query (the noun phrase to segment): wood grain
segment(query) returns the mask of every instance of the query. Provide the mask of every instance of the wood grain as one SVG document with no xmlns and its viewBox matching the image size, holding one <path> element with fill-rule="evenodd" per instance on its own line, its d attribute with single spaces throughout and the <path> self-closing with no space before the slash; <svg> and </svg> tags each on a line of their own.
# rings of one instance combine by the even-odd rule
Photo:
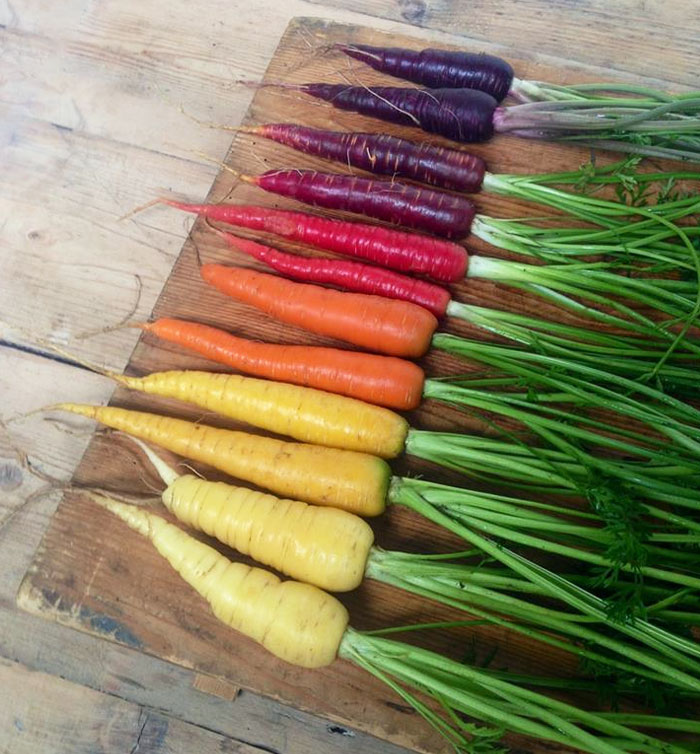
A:
<svg viewBox="0 0 700 754">
<path fill-rule="evenodd" d="M 245 640 L 225 630 L 211 618 L 201 600 L 190 594 L 147 545 L 79 496 L 70 495 L 62 503 L 19 595 L 23 608 L 203 673 L 222 676 L 234 685 L 250 688 L 417 750 L 435 752 L 441 747 L 433 732 L 395 700 L 382 686 L 341 662 L 322 672 L 310 673 L 282 665 Z M 205 289 L 197 277 L 193 246 L 188 244 L 180 257 L 153 313 L 186 316 L 225 326 L 247 336 L 288 342 L 331 343 L 288 328 L 283 329 L 249 309 L 224 300 Z M 267 73 L 268 80 L 330 80 L 343 62 L 326 56 L 308 56 L 309 40 L 318 48 L 334 38 L 380 42 L 381 34 L 354 27 L 340 27 L 307 20 L 291 25 Z M 126 444 L 99 437 L 90 447 L 75 479 L 82 483 L 98 483 L 118 489 L 145 490 L 144 470 Z M 373 124 L 357 116 L 337 113 L 300 97 L 278 96 L 262 91 L 256 94 L 247 118 L 249 122 L 287 119 L 348 129 L 368 128 Z M 348 599 L 357 628 L 431 617 L 435 609 L 380 586 L 369 584 Z M 528 671 L 554 666 L 562 673 L 574 672 L 571 662 L 491 629 L 479 628 L 467 640 L 478 658 L 497 642 L 499 664 Z M 537 161 L 539 171 L 568 166 L 585 158 L 585 152 L 562 147 L 552 148 L 524 144 L 504 137 L 478 151 L 488 154 L 494 169 L 520 170 Z M 246 138 L 237 138 L 227 161 L 239 170 L 260 170 L 260 164 L 314 166 L 321 164 Z M 448 547 L 449 541 L 408 514 L 394 511 L 377 528 L 382 545 L 414 547 L 423 539 Z M 143 340 L 136 349 L 129 368 L 134 371 L 203 364 L 176 349 Z M 288 202 L 274 200 L 234 183 L 230 175 L 221 171 L 210 193 L 216 199 L 232 194 L 235 200 L 291 206 Z M 197 227 L 193 234 L 206 259 L 240 259 L 229 254 Z M 474 295 L 493 301 L 504 299 L 502 290 L 486 285 L 475 289 L 455 288 L 455 295 L 467 300 Z M 501 199 L 483 200 L 484 209 L 496 214 L 523 209 Z M 430 426 L 443 415 L 434 406 L 412 417 L 416 423 Z M 114 399 L 122 405 L 144 406 L 143 399 L 118 392 Z M 429 372 L 441 369 L 449 362 L 445 358 L 431 357 L 424 363 Z M 165 210 L 152 210 L 146 222 L 157 225 Z M 160 408 L 185 416 L 194 413 L 176 405 Z M 455 637 L 443 638 L 432 646 L 455 646 Z M 376 74 L 362 73 L 365 83 L 383 80 Z M 416 43 L 393 35 L 392 42 Z"/>
<path fill-rule="evenodd" d="M 232 742 L 226 737 L 168 716 L 157 710 L 144 708 L 113 696 L 106 695 L 40 672 L 33 672 L 21 665 L 0 658 L 0 680 L 4 701 L 0 708 L 0 724 L 6 749 L 16 754 L 51 754 L 69 751 L 73 754 L 89 754 L 98 750 L 104 754 L 122 754 L 127 751 L 146 751 L 155 754 L 184 754 L 195 751 L 199 754 L 214 754 L 223 750 L 232 754 L 261 754 L 265 750 L 240 742 Z M 34 703 L 37 698 L 43 699 L 41 706 Z"/>
<path fill-rule="evenodd" d="M 615 79 L 656 81 L 670 88 L 698 87 L 697 52 L 700 35 L 700 6 L 692 0 L 677 0 L 671 3 L 660 0 L 570 0 L 558 3 L 539 0 L 472 0 L 468 3 L 452 0 L 309 0 L 320 5 L 340 7 L 378 17 L 406 22 L 419 27 L 444 31 L 463 36 L 465 48 L 475 51 L 500 51 L 510 60 L 510 52 L 498 48 L 516 48 L 531 61 L 545 62 L 545 66 L 532 67 L 519 59 L 514 66 L 519 78 L 535 78 L 546 81 L 553 65 L 567 69 L 567 73 L 585 68 L 600 81 Z M 651 48 L 664 51 L 663 55 L 650 55 Z"/>
</svg>

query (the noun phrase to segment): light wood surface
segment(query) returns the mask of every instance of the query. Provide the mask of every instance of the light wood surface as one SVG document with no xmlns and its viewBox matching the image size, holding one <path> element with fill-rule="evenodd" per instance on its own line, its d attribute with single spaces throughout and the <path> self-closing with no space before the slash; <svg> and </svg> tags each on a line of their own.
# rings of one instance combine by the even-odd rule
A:
<svg viewBox="0 0 700 754">
<path fill-rule="evenodd" d="M 125 330 L 79 340 L 80 333 L 112 325 L 127 316 L 146 318 L 173 264 L 189 223 L 174 213 L 153 213 L 118 223 L 118 217 L 165 189 L 193 196 L 204 196 L 218 168 L 192 152 L 197 149 L 221 160 L 230 142 L 230 134 L 200 126 L 180 111 L 181 105 L 199 118 L 215 122 L 239 123 L 252 97 L 251 90 L 233 85 L 234 80 L 260 78 L 290 18 L 307 15 L 418 36 L 429 44 L 456 43 L 527 59 L 531 76 L 555 63 L 568 76 L 633 79 L 635 71 L 679 89 L 693 84 L 697 65 L 692 41 L 699 37 L 698 6 L 693 2 L 604 4 L 600 3 L 504 2 L 483 7 L 475 20 L 461 3 L 375 2 L 342 4 L 319 2 L 254 3 L 206 1 L 168 6 L 155 2 L 93 3 L 73 0 L 60 4 L 29 0 L 0 5 L 2 84 L 0 91 L 0 319 L 70 346 L 77 354 L 118 370 L 125 365 L 137 336 Z M 400 751 L 363 734 L 243 691 L 230 702 L 231 688 L 217 695 L 202 691 L 197 673 L 15 610 L 15 593 L 56 505 L 57 497 L 29 498 L 42 485 L 21 469 L 12 446 L 22 447 L 41 470 L 67 480 L 88 444 L 89 434 L 67 432 L 36 417 L 10 425 L 11 440 L 0 436 L 0 654 L 29 668 L 69 679 L 89 700 L 93 688 L 232 738 L 278 752 Z M 19 333 L 3 327 L 0 351 L 0 391 L 3 419 L 65 398 L 66 385 L 77 400 L 106 401 L 113 387 L 82 369 L 18 350 L 29 341 Z M 43 732 L 52 728 L 46 711 L 25 732 L 38 751 L 62 751 L 69 724 L 48 744 Z M 33 705 L 51 707 L 55 695 L 43 682 L 34 684 Z M 5 691 L 23 686 L 27 677 L 12 672 Z M 0 744 L 6 749 L 14 732 L 2 722 Z M 133 729 L 124 732 L 123 751 L 133 747 Z M 84 717 L 99 731 L 99 712 Z"/>
</svg>

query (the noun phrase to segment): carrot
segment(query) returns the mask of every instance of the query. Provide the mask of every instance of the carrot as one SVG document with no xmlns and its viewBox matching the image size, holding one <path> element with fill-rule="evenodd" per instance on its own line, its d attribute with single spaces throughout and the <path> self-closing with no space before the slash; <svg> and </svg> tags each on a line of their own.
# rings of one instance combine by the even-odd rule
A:
<svg viewBox="0 0 700 754">
<path fill-rule="evenodd" d="M 424 89 L 378 86 L 348 86 L 343 84 L 307 83 L 302 85 L 280 84 L 262 84 L 283 89 L 300 91 L 313 97 L 327 101 L 335 108 L 347 110 L 394 123 L 418 127 L 430 133 L 438 134 L 459 142 L 471 143 L 487 141 L 493 136 L 503 117 L 504 108 L 498 108 L 498 102 L 489 94 L 473 89 L 452 89 L 448 88 Z"/>
<path fill-rule="evenodd" d="M 148 394 L 177 399 L 223 416 L 308 443 L 362 452 L 393 459 L 403 451 L 409 425 L 404 418 L 388 409 L 355 399 L 307 387 L 228 374 L 220 374 L 190 370 L 157 372 L 139 378 L 101 370 L 85 362 L 87 367 L 112 379 L 125 387 Z"/>
<path fill-rule="evenodd" d="M 591 648 L 606 637 L 595 631 L 568 623 L 569 614 L 526 601 L 504 592 L 527 591 L 527 582 L 516 578 L 506 569 L 485 569 L 477 564 L 464 564 L 464 552 L 440 556 L 388 551 L 372 546 L 373 532 L 360 518 L 334 509 L 313 507 L 299 501 L 280 500 L 272 496 L 219 483 L 212 483 L 191 475 L 180 476 L 139 440 L 135 440 L 167 486 L 162 495 L 164 504 L 178 520 L 287 575 L 327 590 L 344 591 L 357 587 L 364 578 L 380 581 L 467 612 L 472 615 L 609 666 L 658 680 L 660 676 L 628 661 L 634 658 L 614 659 Z M 529 510 L 532 503 L 442 487 L 442 493 L 450 507 L 463 504 L 462 516 L 478 529 L 484 526 L 489 532 L 489 519 L 507 511 L 532 518 L 527 527 L 539 522 L 540 527 L 579 533 L 586 542 L 588 533 L 596 543 L 601 531 L 595 522 L 574 526 L 542 512 Z M 417 491 L 440 493 L 440 487 L 411 480 Z M 505 616 L 526 617 L 530 625 L 525 628 Z M 569 553 L 585 561 L 586 553 L 569 547 Z M 588 646 L 583 648 L 570 641 L 586 637 Z M 573 512 L 563 507 L 559 512 L 569 519 Z"/>
<path fill-rule="evenodd" d="M 140 325 L 142 329 L 163 339 L 199 353 L 207 358 L 247 373 L 352 397 L 399 410 L 411 410 L 420 404 L 425 378 L 422 369 L 412 362 L 397 358 L 331 348 L 261 343 L 237 337 L 219 329 L 202 324 L 170 318 L 162 318 Z"/>
<path fill-rule="evenodd" d="M 215 264 L 205 264 L 199 269 L 204 280 L 231 297 L 257 307 L 280 320 L 320 334 L 342 339 L 362 347 L 396 356 L 420 357 L 429 349 L 432 336 L 437 326 L 437 320 L 430 312 L 412 303 L 368 295 L 337 291 L 317 286 L 297 283 L 272 275 L 245 268 L 236 268 Z"/>
<path fill-rule="evenodd" d="M 206 463 L 228 474 L 287 496 L 322 505 L 340 507 L 369 517 L 383 513 L 391 472 L 386 462 L 369 454 L 299 443 L 284 442 L 276 439 L 212 427 L 179 419 L 108 406 L 103 407 L 61 402 L 55 408 L 91 418 L 112 428 L 154 443 L 185 457 Z"/>
<path fill-rule="evenodd" d="M 673 348 L 693 349 L 685 336 L 700 305 L 696 283 L 685 281 L 674 281 L 672 289 L 665 278 L 623 276 L 613 270 L 620 264 L 611 261 L 577 262 L 563 261 L 547 266 L 475 255 L 470 260 L 466 277 L 488 279 L 528 290 L 596 320 L 651 338 L 653 342 L 671 344 Z M 679 336 L 661 327 L 649 316 L 629 306 L 626 299 L 682 321 L 686 327 Z M 505 248 L 509 247 L 508 237 L 494 236 L 493 230 L 499 221 L 491 224 L 479 215 L 474 224 L 475 234 L 498 243 Z M 398 251 L 389 262 L 395 269 L 418 268 L 419 260 L 396 262 L 402 252 Z M 435 266 L 423 258 L 420 262 L 426 264 L 420 271 L 453 274 L 449 264 Z M 516 238 L 514 245 L 516 251 L 527 251 Z M 403 249 L 403 256 L 411 258 L 411 249 Z M 298 176 L 290 177 L 291 182 L 304 180 Z M 692 245 L 688 237 L 684 237 L 692 251 Z M 322 186 L 314 184 L 314 190 L 320 188 L 323 195 Z M 613 309 L 615 314 L 602 310 L 605 308 Z"/>
<path fill-rule="evenodd" d="M 328 251 L 364 259 L 405 272 L 425 274 L 437 280 L 460 281 L 467 273 L 468 255 L 464 248 L 452 242 L 395 229 L 319 217 L 307 213 L 273 209 L 259 206 L 224 204 L 191 204 L 163 199 L 162 202 L 184 211 L 200 214 L 205 217 L 248 229 L 266 231 L 291 240 L 303 242 Z"/>
<path fill-rule="evenodd" d="M 477 209 L 472 202 L 458 195 L 395 181 L 388 181 L 308 170 L 278 170 L 268 171 L 256 176 L 240 174 L 239 179 L 272 193 L 293 198 L 310 205 L 357 213 L 390 223 L 420 230 L 450 239 L 458 239 L 467 236 Z"/>
<path fill-rule="evenodd" d="M 479 157 L 464 151 L 426 143 L 416 143 L 386 134 L 329 131 L 291 124 L 281 123 L 238 128 L 240 132 L 248 133 L 280 143 L 306 154 L 310 154 L 363 169 L 375 174 L 405 178 L 445 189 L 473 193 L 481 191 L 486 169 L 485 162 Z"/>
<path fill-rule="evenodd" d="M 432 283 L 403 275 L 394 271 L 357 262 L 324 258 L 311 258 L 285 253 L 277 249 L 214 228 L 212 229 L 230 245 L 289 277 L 309 282 L 329 283 L 355 292 L 383 296 L 387 298 L 409 301 L 426 309 L 437 317 L 445 316 L 451 294 L 445 289 Z"/>
<path fill-rule="evenodd" d="M 90 494 L 91 499 L 111 512 L 152 542 L 158 551 L 186 581 L 209 602 L 215 616 L 223 622 L 262 645 L 277 657 L 301 667 L 316 668 L 330 664 L 336 656 L 349 619 L 348 612 L 338 600 L 314 586 L 293 581 L 282 582 L 278 577 L 262 569 L 230 561 L 213 548 L 197 540 L 153 513 L 100 495 Z"/>
<path fill-rule="evenodd" d="M 475 89 L 488 93 L 499 102 L 504 99 L 509 92 L 514 76 L 513 68 L 504 59 L 482 53 L 471 53 L 460 50 L 427 49 L 419 50 L 379 47 L 361 44 L 336 44 L 335 48 L 381 72 L 431 88 L 460 88 Z"/>
<path fill-rule="evenodd" d="M 686 749 L 638 732 L 603 715 L 585 711 L 520 686 L 522 680 L 515 676 L 512 683 L 503 671 L 496 677 L 491 673 L 423 649 L 383 638 L 378 630 L 366 635 L 351 628 L 346 608 L 334 597 L 314 586 L 294 581 L 283 582 L 265 570 L 232 562 L 213 548 L 197 540 L 155 514 L 95 493 L 88 493 L 90 498 L 150 541 L 167 561 L 209 604 L 218 620 L 246 635 L 286 662 L 305 668 L 318 668 L 331 664 L 337 656 L 354 663 L 386 682 L 420 713 L 430 715 L 429 720 L 450 743 L 462 750 L 472 749 L 474 738 L 461 718 L 479 719 L 491 727 L 489 731 L 481 724 L 477 735 L 494 740 L 506 730 L 545 739 L 593 754 L 621 754 L 642 748 L 650 754 L 691 754 Z M 654 716 L 634 716 L 638 727 L 672 726 L 681 730 L 696 730 L 691 720 L 660 718 L 663 722 L 656 726 Z M 407 689 L 419 691 L 435 700 L 437 712 L 429 709 Z M 508 698 L 511 711 L 505 717 L 500 699 Z"/>
<path fill-rule="evenodd" d="M 347 591 L 355 589 L 362 581 L 374 538 L 372 529 L 363 519 L 354 514 L 335 508 L 310 505 L 298 500 L 280 499 L 272 495 L 220 482 L 211 482 L 191 474 L 179 475 L 141 441 L 134 438 L 167 486 L 162 495 L 163 504 L 177 519 L 190 527 L 214 537 L 230 547 L 281 573 L 330 591 Z"/>
</svg>

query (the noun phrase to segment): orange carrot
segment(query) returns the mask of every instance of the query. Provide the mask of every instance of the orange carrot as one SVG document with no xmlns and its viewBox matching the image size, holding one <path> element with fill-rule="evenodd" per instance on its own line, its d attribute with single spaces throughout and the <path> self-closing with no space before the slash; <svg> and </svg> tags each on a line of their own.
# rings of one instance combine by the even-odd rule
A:
<svg viewBox="0 0 700 754">
<path fill-rule="evenodd" d="M 357 398 L 369 402 L 400 410 L 414 409 L 420 404 L 425 379 L 423 371 L 414 363 L 398 358 L 323 347 L 271 344 L 246 340 L 210 326 L 171 318 L 163 318 L 141 325 L 142 329 L 242 372 L 285 382 L 312 387 Z"/>
<path fill-rule="evenodd" d="M 438 323 L 435 316 L 422 307 L 409 302 L 372 295 L 342 291 L 292 281 L 273 275 L 249 269 L 213 264 L 204 264 L 200 269 L 202 277 L 220 291 L 242 302 L 253 305 L 280 320 L 316 333 L 342 339 L 364 348 L 396 356 L 420 357 L 427 351 Z"/>
</svg>

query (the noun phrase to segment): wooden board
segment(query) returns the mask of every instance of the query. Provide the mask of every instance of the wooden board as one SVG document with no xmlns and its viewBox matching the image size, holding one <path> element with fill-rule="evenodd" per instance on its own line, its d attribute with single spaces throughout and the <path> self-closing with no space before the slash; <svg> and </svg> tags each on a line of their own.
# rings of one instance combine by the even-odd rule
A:
<svg viewBox="0 0 700 754">
<path fill-rule="evenodd" d="M 0 658 L 0 680 L 3 690 L 3 703 L 0 707 L 0 729 L 3 733 L 4 749 L 19 754 L 33 754 L 39 750 L 44 754 L 62 754 L 69 751 L 73 754 L 89 754 L 96 751 L 96 741 L 102 754 L 121 754 L 140 750 L 154 754 L 184 754 L 195 751 L 199 754 L 213 754 L 224 751 L 234 754 L 262 754 L 266 750 L 229 739 L 219 734 L 185 722 L 157 710 L 140 706 L 113 696 L 101 693 L 41 672 L 34 672 L 19 664 Z M 35 703 L 41 697 L 42 705 Z"/>
<path fill-rule="evenodd" d="M 209 613 L 204 602 L 188 589 L 144 540 L 78 495 L 67 495 L 59 508 L 19 592 L 18 603 L 25 609 L 204 673 L 224 678 L 233 685 L 254 690 L 419 751 L 432 752 L 447 750 L 432 730 L 384 686 L 343 661 L 321 671 L 304 671 L 282 664 L 249 641 L 220 625 Z M 356 80 L 369 85 L 389 80 L 325 49 L 334 41 L 419 45 L 415 40 L 303 18 L 291 23 L 267 71 L 266 81 Z M 279 342 L 338 344 L 279 324 L 208 289 L 199 280 L 193 242 L 186 243 L 154 311 L 154 316 L 180 316 L 222 326 L 244 336 Z M 430 635 L 426 644 L 459 657 L 485 658 L 496 645 L 495 665 L 528 672 L 544 670 L 564 674 L 575 672 L 571 659 L 486 626 L 455 635 Z M 158 482 L 127 441 L 101 435 L 94 439 L 75 476 L 76 482 L 127 491 L 147 491 Z M 291 121 L 346 130 L 377 129 L 376 123 L 294 94 L 260 90 L 255 96 L 245 122 L 254 123 Z M 448 612 L 381 585 L 369 583 L 344 599 L 351 611 L 353 625 L 360 629 L 446 617 Z M 575 166 L 587 158 L 586 151 L 501 138 L 473 150 L 486 156 L 493 172 L 545 171 Z M 375 525 L 381 546 L 414 549 L 449 548 L 457 543 L 408 513 L 396 509 Z M 296 166 L 332 169 L 320 162 L 247 136 L 236 137 L 226 162 L 238 170 L 256 173 L 268 167 Z M 128 369 L 132 373 L 175 368 L 215 366 L 146 337 L 135 350 Z M 237 182 L 228 171 L 220 171 L 208 198 L 293 206 Z M 495 303 L 521 310 L 527 302 L 489 283 L 473 283 L 453 289 L 457 300 Z M 191 233 L 203 258 L 250 265 L 250 261 L 227 251 L 198 222 Z M 148 399 L 117 390 L 114 403 L 197 418 L 200 413 L 168 401 Z M 450 427 L 453 419 L 444 409 L 429 403 L 410 418 L 419 427 Z M 527 209 L 503 198 L 480 197 L 480 208 L 489 215 L 521 215 Z M 422 362 L 430 375 L 461 367 L 447 357 L 432 354 Z M 419 472 L 440 478 L 423 464 L 396 463 L 396 473 Z M 558 82 L 563 74 L 537 67 L 538 77 Z M 522 78 L 530 75 L 528 62 L 513 60 Z M 408 130 L 380 124 L 383 131 L 417 137 Z M 468 334 L 469 328 L 448 322 L 449 330 Z M 209 478 L 218 476 L 203 468 Z"/>
</svg>

